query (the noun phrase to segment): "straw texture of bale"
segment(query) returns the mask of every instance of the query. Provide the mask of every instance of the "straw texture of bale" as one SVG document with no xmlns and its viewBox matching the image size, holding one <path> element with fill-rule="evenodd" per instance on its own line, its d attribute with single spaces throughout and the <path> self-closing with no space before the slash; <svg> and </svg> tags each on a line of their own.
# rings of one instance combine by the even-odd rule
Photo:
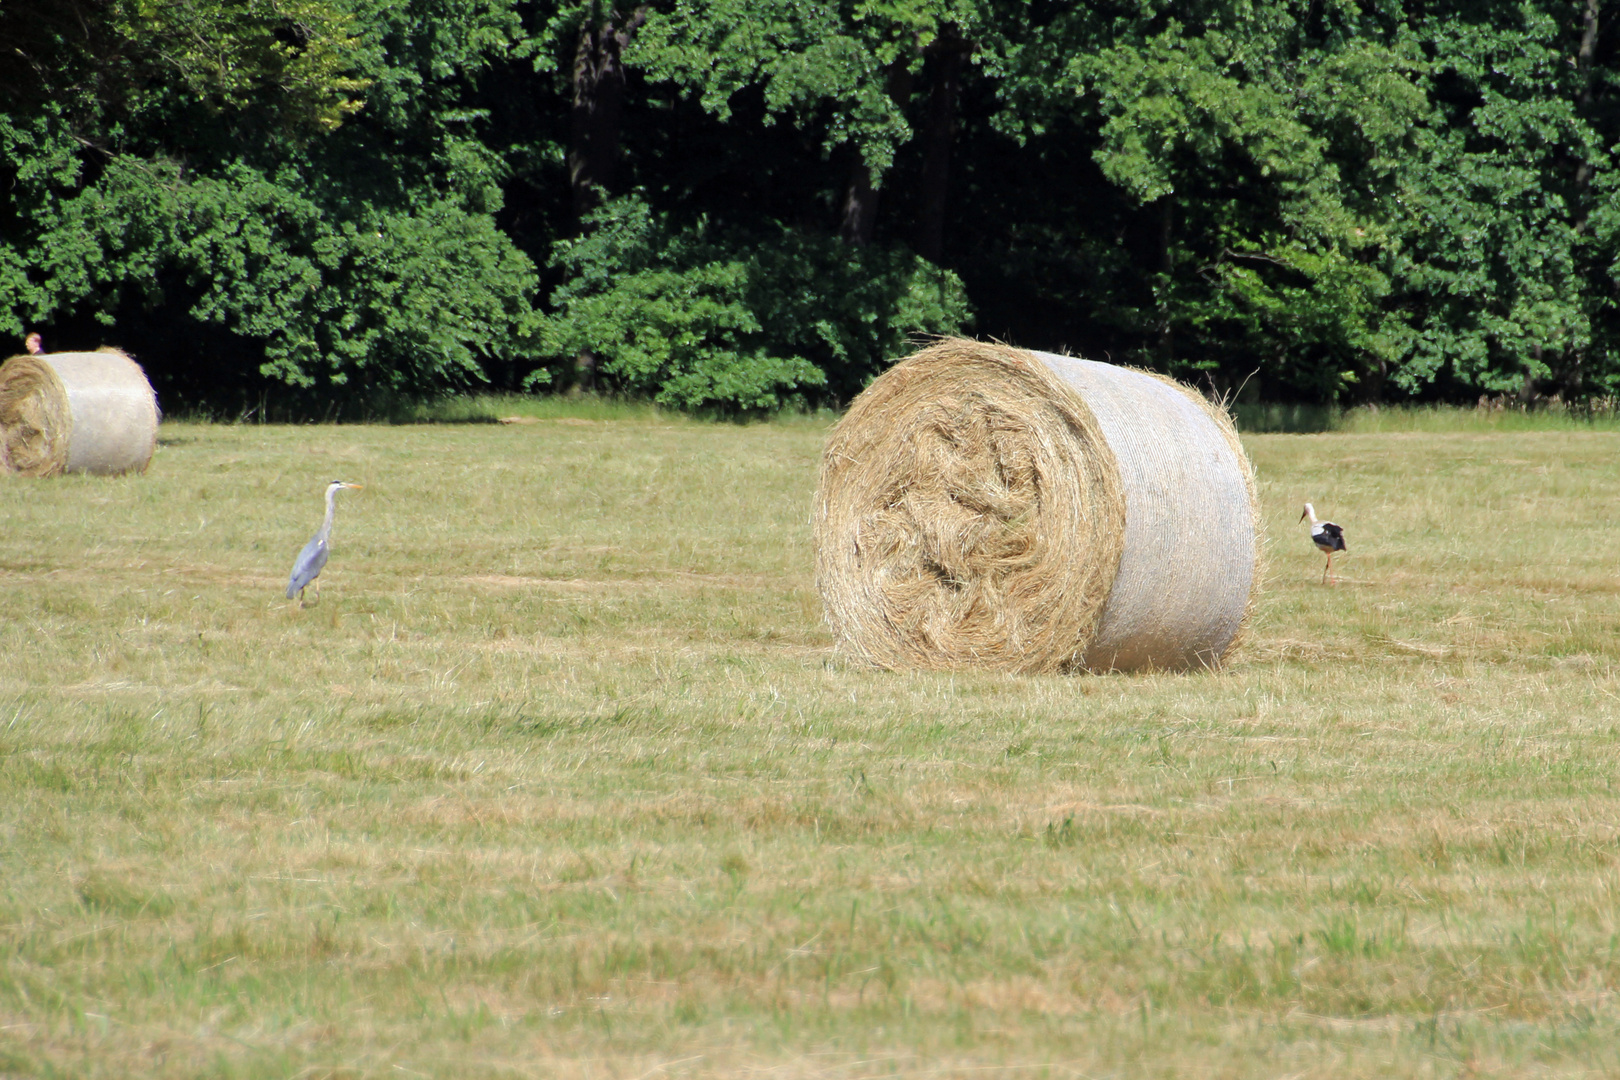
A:
<svg viewBox="0 0 1620 1080">
<path fill-rule="evenodd" d="M 948 338 L 897 364 L 856 399 L 824 448 L 815 512 L 817 580 L 830 625 L 843 650 L 884 668 L 984 667 L 1029 672 L 1214 666 L 1232 645 L 1247 617 L 1260 552 L 1253 470 L 1228 417 L 1189 388 L 1146 372 L 997 345 Z"/>
<path fill-rule="evenodd" d="M 14 356 L 0 366 L 0 469 L 25 476 L 41 477 L 73 472 L 112 474 L 146 470 L 154 451 L 160 415 L 154 392 L 141 367 L 118 349 L 104 348 L 95 352 L 69 352 Z"/>
</svg>

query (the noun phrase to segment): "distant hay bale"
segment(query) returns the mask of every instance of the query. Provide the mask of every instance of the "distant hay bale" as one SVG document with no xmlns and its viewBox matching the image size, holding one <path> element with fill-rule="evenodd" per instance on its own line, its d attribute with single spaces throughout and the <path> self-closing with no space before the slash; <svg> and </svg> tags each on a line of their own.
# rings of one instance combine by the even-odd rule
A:
<svg viewBox="0 0 1620 1080">
<path fill-rule="evenodd" d="M 0 470 L 31 477 L 53 476 L 68 472 L 112 474 L 146 470 L 154 451 L 160 415 L 154 392 L 141 367 L 118 349 L 104 348 L 96 352 L 70 352 L 14 356 L 0 366 Z"/>
<path fill-rule="evenodd" d="M 1234 642 L 1247 616 L 1260 551 L 1253 471 L 1229 418 L 1188 387 L 1142 371 L 998 345 L 948 338 L 895 365 L 857 398 L 824 447 L 814 519 L 817 581 L 830 625 L 842 649 L 884 668 L 984 667 L 1017 671 L 1176 669 L 1215 665 Z"/>
</svg>

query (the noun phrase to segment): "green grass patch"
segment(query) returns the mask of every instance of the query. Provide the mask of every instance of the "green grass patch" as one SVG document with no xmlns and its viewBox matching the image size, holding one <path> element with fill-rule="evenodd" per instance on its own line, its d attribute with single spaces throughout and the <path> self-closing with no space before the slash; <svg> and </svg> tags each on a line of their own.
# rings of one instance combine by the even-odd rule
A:
<svg viewBox="0 0 1620 1080">
<path fill-rule="evenodd" d="M 1620 411 L 1612 400 L 1602 399 L 1588 404 L 1571 406 L 1556 401 L 1522 405 L 1497 400 L 1474 407 L 1431 405 L 1358 406 L 1347 409 L 1325 406 L 1274 404 L 1234 404 L 1232 408 L 1239 430 L 1245 433 L 1316 433 L 1337 432 L 1362 434 L 1407 433 L 1447 434 L 1481 432 L 1620 431 Z"/>
<path fill-rule="evenodd" d="M 487 411 L 537 422 L 316 426 L 169 424 L 146 477 L 1 480 L 0 605 L 0 1073 L 48 1076 L 983 1076 L 1597 1076 L 1620 1070 L 1616 888 L 1620 881 L 1620 594 L 1607 511 L 1620 497 L 1620 432 L 1595 424 L 1515 432 L 1450 414 L 1395 430 L 1249 436 L 1269 535 L 1266 581 L 1250 634 L 1218 674 L 1081 677 L 880 673 L 849 665 L 832 651 L 813 588 L 809 509 L 825 418 L 711 425 L 649 411 L 522 413 L 496 400 Z M 337 475 L 367 484 L 341 504 L 320 603 L 302 609 L 281 598 L 291 558 L 319 521 L 323 483 Z M 1333 589 L 1296 518 L 1305 499 L 1346 528 L 1351 546 Z"/>
</svg>

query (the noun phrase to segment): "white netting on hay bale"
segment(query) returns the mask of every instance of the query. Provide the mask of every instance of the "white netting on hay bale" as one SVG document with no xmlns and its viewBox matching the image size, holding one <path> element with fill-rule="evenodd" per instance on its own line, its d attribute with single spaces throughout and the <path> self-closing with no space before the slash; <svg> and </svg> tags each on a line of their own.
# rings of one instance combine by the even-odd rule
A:
<svg viewBox="0 0 1620 1080">
<path fill-rule="evenodd" d="M 70 472 L 113 474 L 146 470 L 154 451 L 160 415 L 154 392 L 141 367 L 118 349 L 104 348 L 95 352 L 70 352 L 14 356 L 0 366 L 0 469 L 25 476 L 50 476 Z"/>
<path fill-rule="evenodd" d="M 924 349 L 874 381 L 831 434 L 824 451 L 815 512 L 817 580 L 831 627 L 843 649 L 882 668 L 984 666 L 1018 671 L 1172 669 L 1215 665 L 1236 639 L 1248 613 L 1260 549 L 1252 467 L 1227 416 L 1186 387 L 1148 372 L 953 338 Z"/>
</svg>

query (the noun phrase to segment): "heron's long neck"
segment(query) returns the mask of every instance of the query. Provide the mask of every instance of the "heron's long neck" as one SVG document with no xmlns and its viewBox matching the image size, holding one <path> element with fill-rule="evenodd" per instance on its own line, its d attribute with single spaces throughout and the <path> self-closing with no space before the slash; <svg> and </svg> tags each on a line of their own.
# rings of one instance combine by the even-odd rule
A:
<svg viewBox="0 0 1620 1080">
<path fill-rule="evenodd" d="M 326 509 L 324 519 L 317 536 L 323 541 L 328 539 L 333 525 L 335 510 L 335 499 L 338 489 L 330 488 L 326 494 Z"/>
</svg>

